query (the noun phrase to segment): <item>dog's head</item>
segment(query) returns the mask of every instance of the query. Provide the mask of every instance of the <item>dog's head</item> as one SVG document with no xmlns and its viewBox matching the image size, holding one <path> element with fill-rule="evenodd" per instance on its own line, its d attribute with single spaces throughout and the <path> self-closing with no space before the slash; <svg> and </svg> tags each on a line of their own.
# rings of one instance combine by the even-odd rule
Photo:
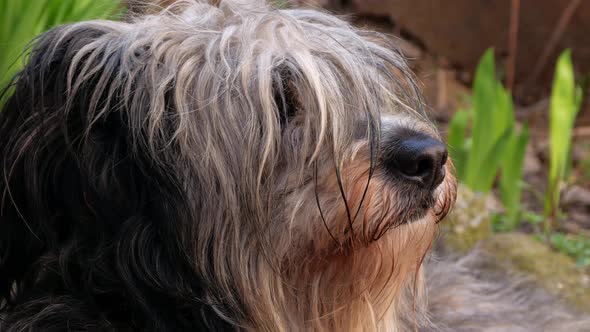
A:
<svg viewBox="0 0 590 332">
<path fill-rule="evenodd" d="M 333 328 L 383 325 L 384 317 L 407 303 L 396 300 L 416 273 L 432 240 L 435 226 L 451 208 L 456 185 L 444 145 L 426 118 L 416 85 L 403 59 L 392 44 L 376 33 L 355 29 L 342 20 L 314 10 L 276 10 L 260 4 L 223 1 L 217 6 L 190 1 L 177 3 L 157 14 L 133 18 L 131 22 L 93 21 L 58 27 L 37 38 L 24 70 L 15 78 L 13 93 L 0 114 L 0 157 L 2 161 L 0 233 L 0 288 L 6 312 L 34 313 L 43 309 L 47 317 L 26 320 L 39 325 L 53 323 L 64 307 L 80 307 L 80 325 L 91 321 L 160 330 L 228 326 L 272 330 L 300 326 Z"/>
</svg>

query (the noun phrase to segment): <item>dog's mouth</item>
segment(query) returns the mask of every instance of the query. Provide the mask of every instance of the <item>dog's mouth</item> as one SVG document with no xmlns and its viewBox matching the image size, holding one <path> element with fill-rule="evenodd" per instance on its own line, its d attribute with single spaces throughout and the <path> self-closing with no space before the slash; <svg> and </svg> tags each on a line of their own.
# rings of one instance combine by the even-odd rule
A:
<svg viewBox="0 0 590 332">
<path fill-rule="evenodd" d="M 422 218 L 428 214 L 435 206 L 435 200 L 432 195 L 427 195 L 427 196 L 418 200 L 417 201 L 414 208 L 410 211 L 413 211 L 410 213 L 412 217 L 407 220 L 407 222 L 412 222 Z"/>
<path fill-rule="evenodd" d="M 400 225 L 410 224 L 422 220 L 430 214 L 432 214 L 432 212 L 435 207 L 435 201 L 431 194 L 430 197 L 420 199 L 416 200 L 416 204 L 412 204 L 406 208 L 407 213 L 404 213 L 398 216 L 400 217 L 395 222 L 395 224 Z"/>
<path fill-rule="evenodd" d="M 454 178 L 448 178 L 438 187 L 432 191 L 426 191 L 418 193 L 414 199 L 406 208 L 409 212 L 397 221 L 400 224 L 409 224 L 421 220 L 427 216 L 431 215 L 436 223 L 438 223 L 446 217 L 450 211 L 456 199 L 456 182 Z"/>
<path fill-rule="evenodd" d="M 318 213 L 318 219 L 327 229 L 326 235 L 339 244 L 349 241 L 357 241 L 366 244 L 376 241 L 392 229 L 415 223 L 426 223 L 433 225 L 441 221 L 449 212 L 456 198 L 456 182 L 447 164 L 446 176 L 442 182 L 434 188 L 425 188 L 409 181 L 403 181 L 382 169 L 378 171 L 368 180 L 368 171 L 360 167 L 350 167 L 346 176 L 347 181 L 343 187 L 348 188 L 345 194 L 340 193 L 335 184 L 330 191 L 333 200 L 322 199 L 327 196 L 325 192 L 317 194 L 315 201 Z M 363 169 L 358 174 L 349 170 Z"/>
<path fill-rule="evenodd" d="M 419 209 L 424 210 L 425 212 L 431 209 L 435 206 L 435 200 L 432 194 L 427 197 L 423 199 L 419 202 Z"/>
<path fill-rule="evenodd" d="M 431 207 L 431 210 L 435 217 L 436 224 L 444 219 L 448 214 L 452 208 L 455 202 L 457 193 L 457 180 L 453 177 L 449 175 L 443 182 L 436 191 L 434 195 L 434 201 Z"/>
</svg>

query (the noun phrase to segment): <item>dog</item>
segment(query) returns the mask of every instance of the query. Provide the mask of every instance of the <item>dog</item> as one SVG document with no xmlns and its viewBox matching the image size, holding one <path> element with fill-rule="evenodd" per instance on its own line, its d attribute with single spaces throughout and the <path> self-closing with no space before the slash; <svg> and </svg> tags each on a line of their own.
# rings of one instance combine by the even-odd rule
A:
<svg viewBox="0 0 590 332">
<path fill-rule="evenodd" d="M 457 185 L 444 143 L 428 117 L 415 79 L 393 42 L 378 33 L 361 30 L 330 14 L 308 9 L 280 10 L 258 1 L 167 1 L 171 5 L 160 10 L 157 3 L 136 5 L 125 22 L 91 21 L 59 26 L 35 39 L 24 68 L 3 95 L 7 100 L 0 114 L 0 157 L 2 162 L 0 228 L 0 331 L 216 331 L 235 330 L 266 331 L 515 331 L 560 328 L 582 331 L 589 326 L 573 314 L 561 310 L 550 296 L 498 279 L 484 280 L 470 269 L 471 258 L 423 263 L 434 241 L 438 225 L 455 202 Z"/>
</svg>

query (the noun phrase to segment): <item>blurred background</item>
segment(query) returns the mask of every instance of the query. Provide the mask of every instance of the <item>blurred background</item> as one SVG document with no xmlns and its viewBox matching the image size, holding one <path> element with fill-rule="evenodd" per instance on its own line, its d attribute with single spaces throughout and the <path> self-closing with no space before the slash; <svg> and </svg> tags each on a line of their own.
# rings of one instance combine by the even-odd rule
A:
<svg viewBox="0 0 590 332">
<path fill-rule="evenodd" d="M 445 137 L 461 183 L 457 206 L 444 224 L 441 236 L 447 250 L 464 254 L 477 246 L 496 261 L 490 268 L 526 275 L 579 309 L 590 314 L 590 1 L 568 0 L 275 0 L 279 8 L 308 7 L 328 10 L 344 17 L 359 27 L 379 31 L 394 38 L 417 76 L 433 117 Z M 118 0 L 0 0 L 0 86 L 6 87 L 25 59 L 27 45 L 37 35 L 55 25 L 95 18 L 120 19 L 125 16 L 126 4 Z"/>
</svg>

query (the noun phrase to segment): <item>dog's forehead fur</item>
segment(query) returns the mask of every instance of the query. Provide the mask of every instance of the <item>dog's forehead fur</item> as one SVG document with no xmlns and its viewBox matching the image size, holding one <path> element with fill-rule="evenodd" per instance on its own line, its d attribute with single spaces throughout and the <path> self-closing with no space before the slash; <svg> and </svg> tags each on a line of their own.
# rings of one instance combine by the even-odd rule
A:
<svg viewBox="0 0 590 332">
<path fill-rule="evenodd" d="M 276 151 L 275 143 L 280 133 L 278 117 L 282 102 L 287 102 L 302 110 L 307 120 L 302 134 L 310 144 L 300 144 L 299 148 L 312 147 L 313 156 L 330 144 L 338 154 L 350 143 L 355 119 L 378 119 L 381 112 L 404 112 L 421 110 L 420 100 L 403 59 L 390 45 L 382 45 L 387 40 L 373 33 L 359 31 L 333 16 L 310 10 L 270 10 L 257 3 L 242 5 L 232 2 L 222 2 L 219 8 L 191 1 L 178 3 L 159 15 L 135 18 L 132 23 L 88 22 L 73 25 L 54 33 L 63 41 L 93 29 L 101 35 L 74 51 L 69 67 L 68 86 L 71 95 L 89 79 L 100 80 L 112 93 L 108 98 L 117 98 L 116 91 L 122 94 L 124 106 L 134 105 L 127 110 L 133 129 L 148 130 L 148 136 L 178 140 L 182 145 L 201 144 L 210 148 L 212 144 L 224 144 L 249 149 L 236 155 L 247 156 L 263 155 L 257 162 L 263 162 Z M 89 116 L 100 116 L 100 109 L 98 98 L 91 101 Z M 175 129 L 172 135 L 158 131 L 171 129 L 160 124 L 169 120 Z M 210 137 L 221 132 L 224 137 Z M 223 130 L 212 129 L 224 125 Z"/>
</svg>

